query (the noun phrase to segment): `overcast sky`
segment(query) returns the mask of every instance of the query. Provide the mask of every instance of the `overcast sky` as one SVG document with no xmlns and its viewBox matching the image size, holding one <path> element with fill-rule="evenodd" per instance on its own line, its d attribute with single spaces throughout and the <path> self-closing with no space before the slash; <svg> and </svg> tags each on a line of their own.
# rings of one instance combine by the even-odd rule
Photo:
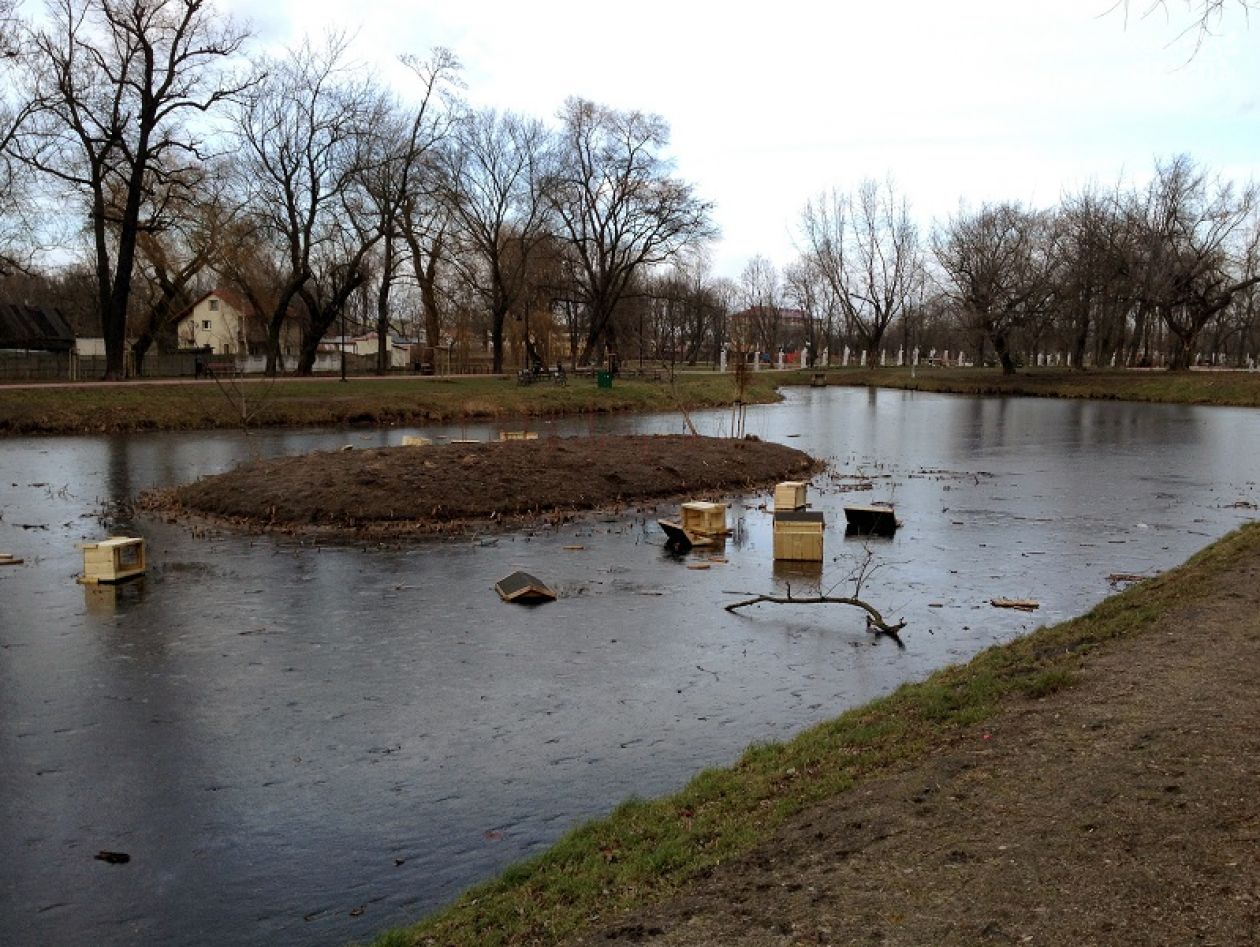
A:
<svg viewBox="0 0 1260 947">
<path fill-rule="evenodd" d="M 1177 41 L 1187 16 L 1182 0 L 1170 0 L 1168 13 L 1141 17 L 1148 0 L 1134 0 L 1128 18 L 1108 0 L 774 0 L 758 3 L 661 0 L 603 3 L 598 0 L 359 0 L 349 3 L 326 0 L 228 0 L 226 7 L 244 12 L 265 44 L 283 44 L 337 26 L 357 31 L 357 56 L 401 86 L 407 76 L 392 66 L 396 54 L 446 46 L 462 61 L 470 101 L 551 118 L 568 95 L 662 114 L 672 126 L 676 170 L 714 203 L 722 237 L 713 254 L 717 273 L 736 277 L 749 257 L 760 252 L 781 266 L 794 257 L 793 234 L 803 202 L 826 188 L 852 189 L 864 178 L 892 175 L 920 220 L 942 219 L 966 202 L 1014 198 L 1037 206 L 1054 203 L 1063 190 L 1088 181 L 1143 180 L 1157 158 L 1184 151 L 1236 181 L 1255 177 L 1260 155 L 1260 16 L 1251 24 L 1232 7 L 1218 32 L 1195 54 L 1193 36 Z"/>
</svg>

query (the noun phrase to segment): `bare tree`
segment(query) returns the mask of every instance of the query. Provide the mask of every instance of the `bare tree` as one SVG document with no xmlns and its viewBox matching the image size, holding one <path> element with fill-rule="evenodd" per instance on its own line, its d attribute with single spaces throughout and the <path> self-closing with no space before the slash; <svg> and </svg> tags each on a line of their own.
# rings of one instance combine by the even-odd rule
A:
<svg viewBox="0 0 1260 947">
<path fill-rule="evenodd" d="M 454 255 L 456 268 L 488 309 L 494 373 L 503 370 L 504 326 L 509 313 L 516 311 L 519 318 L 528 319 L 530 265 L 535 250 L 547 233 L 549 206 L 542 195 L 549 160 L 547 134 L 541 122 L 517 114 L 483 110 L 468 113 L 456 126 L 455 141 L 447 153 L 445 198 L 456 226 L 455 235 L 463 252 Z M 525 341 L 527 351 L 532 344 L 526 324 Z"/>
<path fill-rule="evenodd" d="M 1116 325 L 1121 327 L 1131 306 L 1125 278 L 1127 229 L 1122 198 L 1118 188 L 1108 192 L 1091 185 L 1064 197 L 1061 207 L 1053 217 L 1055 255 L 1053 276 L 1056 308 L 1069 341 L 1070 358 L 1074 369 L 1083 369 L 1090 336 L 1101 326 L 1103 334 L 1114 337 Z"/>
<path fill-rule="evenodd" d="M 1133 294 L 1157 313 L 1171 335 L 1170 369 L 1189 369 L 1198 338 L 1207 322 L 1231 305 L 1236 295 L 1260 283 L 1254 244 L 1260 237 L 1255 222 L 1259 194 L 1254 184 L 1238 189 L 1232 183 L 1211 178 L 1185 154 L 1157 164 L 1155 177 L 1143 194 L 1136 196 L 1131 214 L 1134 231 L 1129 262 Z"/>
<path fill-rule="evenodd" d="M 922 262 L 917 229 L 911 219 L 907 200 L 897 198 L 891 180 L 881 185 L 868 178 L 852 196 L 832 192 L 808 203 L 802 213 L 800 228 L 810 266 L 825 279 L 844 314 L 848 330 L 868 353 L 868 360 L 873 364 L 888 328 L 905 313 L 921 277 Z"/>
<path fill-rule="evenodd" d="M 1193 38 L 1193 51 L 1197 52 L 1206 40 L 1216 33 L 1223 23 L 1230 8 L 1237 8 L 1245 17 L 1258 7 L 1255 0 L 1180 0 L 1174 3 L 1167 0 L 1144 0 L 1139 4 L 1133 4 L 1128 0 L 1118 0 L 1112 9 L 1122 9 L 1127 19 L 1137 5 L 1137 14 L 1145 18 L 1161 13 L 1179 30 L 1176 39 Z M 1176 11 L 1185 10 L 1184 17 Z"/>
<path fill-rule="evenodd" d="M 669 127 L 661 116 L 614 109 L 576 97 L 568 99 L 562 109 L 558 170 L 550 182 L 549 195 L 575 258 L 574 272 L 589 319 L 582 361 L 588 361 L 602 344 L 615 350 L 617 342 L 613 314 L 637 270 L 668 262 L 683 248 L 703 242 L 717 233 L 710 217 L 712 204 L 697 198 L 691 185 L 671 176 L 671 164 L 662 154 L 669 141 Z"/>
<path fill-rule="evenodd" d="M 123 378 L 127 319 L 142 209 L 148 187 L 174 183 L 185 164 L 200 157 L 201 141 L 192 123 L 245 89 L 249 83 L 225 72 L 245 40 L 245 33 L 202 0 L 53 0 L 46 27 L 32 31 L 27 59 L 33 116 L 29 128 L 21 138 L 23 160 L 83 197 L 88 204 L 102 333 L 106 342 L 106 378 Z"/>
<path fill-rule="evenodd" d="M 740 297 L 742 312 L 736 315 L 744 322 L 742 343 L 754 345 L 759 351 L 773 353 L 778 348 L 784 308 L 783 290 L 777 269 L 768 259 L 757 254 L 744 266 L 739 279 Z"/>
<path fill-rule="evenodd" d="M 183 307 L 192 301 L 191 292 L 203 275 L 220 262 L 228 232 L 244 210 L 226 184 L 228 175 L 218 166 L 190 171 L 194 175 L 155 207 L 139 235 L 137 248 L 140 295 L 145 303 L 143 307 L 133 307 L 134 333 L 133 351 L 136 375 L 143 374 L 143 361 L 153 343 L 170 330 Z"/>
<path fill-rule="evenodd" d="M 671 315 L 671 334 L 682 346 L 681 358 L 688 365 L 693 366 L 697 364 L 707 345 L 721 343 L 721 330 L 729 310 L 729 302 L 723 288 L 711 275 L 709 260 L 703 255 L 697 255 L 694 259 L 677 261 L 670 278 L 674 288 L 674 309 Z M 711 352 L 714 362 L 719 358 L 715 347 Z"/>
<path fill-rule="evenodd" d="M 275 287 L 241 284 L 241 290 L 267 321 L 267 372 L 274 374 L 278 369 L 282 328 L 299 296 L 319 306 L 321 321 L 351 293 L 361 278 L 365 197 L 353 191 L 362 184 L 366 132 L 373 118 L 381 118 L 380 97 L 372 83 L 357 79 L 346 59 L 347 39 L 334 33 L 318 48 L 307 41 L 280 59 L 266 63 L 267 77 L 243 101 L 235 116 L 243 182 L 255 219 L 258 244 L 275 255 L 270 269 L 280 281 Z M 317 292 L 303 292 L 319 265 L 325 286 Z M 314 346 L 322 335 L 308 328 L 303 352 L 313 357 Z"/>
<path fill-rule="evenodd" d="M 426 308 L 434 293 L 432 273 L 427 275 L 419 233 L 414 228 L 416 219 L 411 210 L 417 200 L 431 203 L 437 184 L 440 145 L 449 133 L 453 118 L 454 91 L 461 86 L 458 76 L 460 65 L 452 52 L 438 47 L 427 60 L 408 55 L 402 59 L 419 81 L 419 97 L 409 109 L 401 105 L 390 107 L 386 116 L 370 133 L 378 140 L 375 149 L 381 158 L 365 175 L 367 191 L 377 214 L 380 234 L 379 273 L 375 319 L 378 340 L 377 371 L 384 374 L 388 367 L 391 292 L 404 259 L 398 245 L 412 246 L 414 260 L 419 262 L 417 275 Z"/>
<path fill-rule="evenodd" d="M 31 112 L 32 102 L 23 101 L 19 91 L 21 77 L 18 67 L 23 60 L 23 31 L 15 13 L 15 0 L 0 0 L 0 278 L 27 271 L 34 229 L 27 213 L 30 179 L 29 168 L 18 160 L 18 136 Z"/>
<path fill-rule="evenodd" d="M 1052 289 L 1045 217 L 1018 204 L 1006 203 L 984 206 L 977 212 L 961 211 L 934 235 L 933 250 L 945 277 L 945 287 L 964 326 L 980 334 L 992 344 L 1005 374 L 1014 374 L 1015 366 L 1010 347 L 1011 334 L 1029 319 L 1045 313 Z"/>
</svg>

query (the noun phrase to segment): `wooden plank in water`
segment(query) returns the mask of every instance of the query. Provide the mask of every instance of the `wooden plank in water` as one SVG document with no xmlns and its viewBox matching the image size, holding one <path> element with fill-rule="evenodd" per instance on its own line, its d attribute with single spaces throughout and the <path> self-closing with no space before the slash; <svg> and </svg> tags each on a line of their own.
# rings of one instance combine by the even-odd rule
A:
<svg viewBox="0 0 1260 947">
<path fill-rule="evenodd" d="M 1025 611 L 1033 611 L 1039 609 L 1039 603 L 1033 600 L 1029 600 L 998 598 L 995 598 L 991 600 L 991 605 L 995 607 L 1013 609 Z"/>
</svg>

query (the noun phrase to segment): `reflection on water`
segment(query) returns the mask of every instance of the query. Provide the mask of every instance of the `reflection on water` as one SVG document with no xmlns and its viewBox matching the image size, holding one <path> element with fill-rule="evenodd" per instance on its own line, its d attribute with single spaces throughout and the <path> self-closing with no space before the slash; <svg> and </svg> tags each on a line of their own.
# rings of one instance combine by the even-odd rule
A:
<svg viewBox="0 0 1260 947">
<path fill-rule="evenodd" d="M 665 553 L 653 508 L 595 516 L 551 530 L 409 544 L 333 546 L 225 535 L 201 537 L 151 517 L 120 523 L 148 539 L 150 570 L 142 582 L 118 588 L 74 584 L 82 563 L 73 544 L 105 535 L 99 513 L 144 489 L 220 471 L 247 457 L 399 443 L 403 435 L 489 438 L 500 429 L 487 425 L 408 430 L 183 434 L 6 440 L 0 453 L 0 548 L 27 561 L 0 574 L 0 831 L 9 842 L 0 866 L 0 910 L 13 943 L 196 943 L 211 929 L 228 942 L 340 943 L 417 916 L 629 795 L 673 790 L 702 767 L 730 762 L 749 742 L 777 739 L 1034 626 L 1078 613 L 1109 593 L 1108 574 L 1163 570 L 1254 514 L 1260 458 L 1255 411 L 1124 404 L 956 398 L 897 392 L 805 389 L 781 405 L 748 410 L 747 431 L 831 458 L 834 467 L 811 485 L 811 501 L 827 515 L 822 568 L 772 562 L 769 494 L 736 498 L 729 514 L 734 533 L 721 547 L 678 558 Z M 907 620 L 904 652 L 866 633 L 861 611 L 828 606 L 764 606 L 729 615 L 721 606 L 749 593 L 838 594 L 868 548 L 878 564 L 863 592 L 888 618 Z M 904 525 L 890 541 L 844 538 L 844 503 L 892 500 Z M 540 433 L 681 432 L 680 416 L 531 422 Z M 558 602 L 529 610 L 501 604 L 492 585 L 517 568 L 535 573 L 560 593 Z M 1035 617 L 989 608 L 993 596 L 1040 600 Z M 732 430 L 729 410 L 693 416 L 708 434 Z M 102 848 L 132 855 L 126 866 L 92 859 Z"/>
</svg>

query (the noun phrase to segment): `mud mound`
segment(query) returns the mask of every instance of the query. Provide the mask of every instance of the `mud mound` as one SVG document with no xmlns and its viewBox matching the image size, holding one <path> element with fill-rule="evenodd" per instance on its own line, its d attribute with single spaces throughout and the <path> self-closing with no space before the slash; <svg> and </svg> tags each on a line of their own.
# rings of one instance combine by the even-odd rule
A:
<svg viewBox="0 0 1260 947">
<path fill-rule="evenodd" d="M 799 450 L 768 442 L 682 436 L 608 436 L 329 452 L 259 461 L 177 488 L 144 494 L 140 505 L 146 509 L 205 516 L 256 529 L 434 531 L 471 521 L 516 520 L 552 513 L 595 509 L 630 501 L 686 494 L 696 497 L 761 487 L 786 478 L 805 477 L 818 468 L 817 462 Z"/>
</svg>

